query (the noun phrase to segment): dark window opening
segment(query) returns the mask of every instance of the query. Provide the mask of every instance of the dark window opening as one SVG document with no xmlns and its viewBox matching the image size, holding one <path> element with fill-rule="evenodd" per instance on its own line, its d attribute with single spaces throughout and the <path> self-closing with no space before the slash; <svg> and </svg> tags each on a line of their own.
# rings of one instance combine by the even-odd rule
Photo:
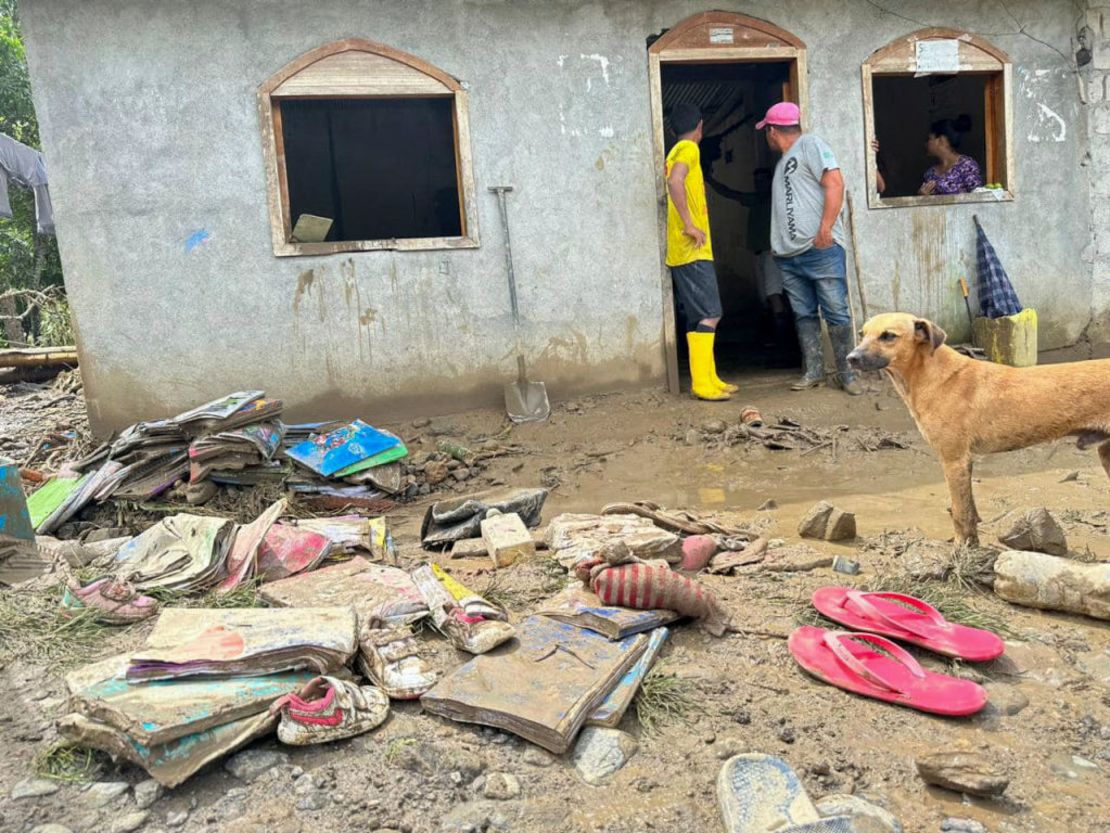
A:
<svg viewBox="0 0 1110 833">
<path fill-rule="evenodd" d="M 291 221 L 294 226 L 303 213 L 332 219 L 327 242 L 421 238 L 460 237 L 463 233 L 452 97 L 391 99 L 285 99 L 280 103 L 282 132 Z"/>
<path fill-rule="evenodd" d="M 1002 178 L 993 159 L 987 156 L 992 137 L 1002 128 L 992 122 L 997 117 L 988 99 L 989 89 L 996 81 L 992 74 L 959 74 L 961 75 L 915 77 L 899 75 L 877 75 L 872 77 L 875 134 L 879 142 L 878 169 L 887 184 L 882 198 L 917 196 L 927 170 L 938 163 L 925 150 L 931 123 L 944 118 L 956 119 L 962 115 L 970 116 L 970 128 L 962 137 L 958 153 L 971 157 L 978 163 L 986 184 Z"/>
</svg>

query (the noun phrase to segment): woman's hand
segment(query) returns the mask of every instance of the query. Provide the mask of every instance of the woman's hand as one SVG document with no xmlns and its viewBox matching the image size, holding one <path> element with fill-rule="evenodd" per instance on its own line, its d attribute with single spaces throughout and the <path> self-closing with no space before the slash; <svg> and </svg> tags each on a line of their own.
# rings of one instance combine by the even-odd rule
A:
<svg viewBox="0 0 1110 833">
<path fill-rule="evenodd" d="M 919 190 L 918 195 L 933 195 L 937 184 L 935 180 L 931 180 L 924 183 Z"/>
</svg>

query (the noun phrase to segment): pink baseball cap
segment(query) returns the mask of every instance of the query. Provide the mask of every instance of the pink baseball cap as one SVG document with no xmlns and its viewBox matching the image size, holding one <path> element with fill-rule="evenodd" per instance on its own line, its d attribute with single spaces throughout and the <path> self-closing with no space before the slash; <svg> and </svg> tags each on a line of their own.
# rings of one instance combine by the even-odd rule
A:
<svg viewBox="0 0 1110 833">
<path fill-rule="evenodd" d="M 768 125 L 777 126 L 800 125 L 800 111 L 799 106 L 791 102 L 780 102 L 770 107 L 763 120 L 754 125 L 756 130 L 761 130 Z"/>
</svg>

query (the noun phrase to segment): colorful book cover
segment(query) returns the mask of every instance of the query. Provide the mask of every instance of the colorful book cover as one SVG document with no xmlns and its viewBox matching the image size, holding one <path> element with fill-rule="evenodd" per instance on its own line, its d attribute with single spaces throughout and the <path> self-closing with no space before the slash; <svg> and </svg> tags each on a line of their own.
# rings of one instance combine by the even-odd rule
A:
<svg viewBox="0 0 1110 833">
<path fill-rule="evenodd" d="M 312 438 L 288 450 L 287 455 L 298 462 L 321 475 L 328 477 L 345 468 L 398 445 L 401 441 L 395 437 L 377 430 L 358 419 L 351 424 L 324 435 Z"/>
</svg>

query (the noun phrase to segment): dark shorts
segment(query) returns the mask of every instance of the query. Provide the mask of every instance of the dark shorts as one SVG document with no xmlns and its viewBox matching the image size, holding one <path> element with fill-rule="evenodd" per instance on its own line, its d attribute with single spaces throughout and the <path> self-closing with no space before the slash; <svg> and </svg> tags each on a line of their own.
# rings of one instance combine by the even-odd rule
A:
<svg viewBox="0 0 1110 833">
<path fill-rule="evenodd" d="M 698 260 L 691 263 L 670 267 L 675 292 L 683 311 L 688 331 L 693 331 L 700 320 L 707 319 L 720 318 L 723 314 L 714 263 L 708 260 Z"/>
</svg>

